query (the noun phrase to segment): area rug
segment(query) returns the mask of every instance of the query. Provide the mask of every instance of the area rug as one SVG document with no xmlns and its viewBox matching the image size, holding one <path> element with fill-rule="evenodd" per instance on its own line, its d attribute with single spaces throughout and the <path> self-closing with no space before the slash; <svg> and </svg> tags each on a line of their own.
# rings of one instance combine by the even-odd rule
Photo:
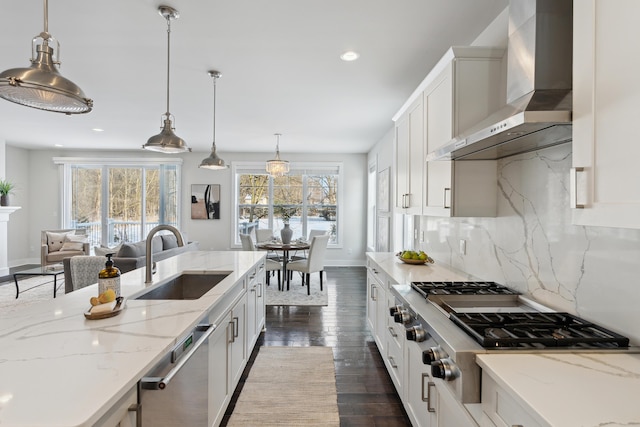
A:
<svg viewBox="0 0 640 427">
<path fill-rule="evenodd" d="M 328 306 L 328 285 L 326 277 L 323 280 L 323 291 L 320 291 L 319 276 L 317 273 L 312 276 L 311 283 L 311 295 L 307 295 L 307 288 L 301 285 L 301 278 L 295 275 L 290 284 L 290 290 L 278 291 L 277 278 L 271 277 L 270 286 L 266 286 L 266 305 L 283 305 Z"/>
<path fill-rule="evenodd" d="M 236 427 L 257 426 L 340 426 L 339 419 L 333 353 L 331 347 L 261 347 L 243 387 L 229 421 L 228 426 Z"/>
<path fill-rule="evenodd" d="M 53 299 L 53 278 L 49 276 L 36 276 L 30 277 L 19 278 L 19 296 L 16 300 L 16 289 L 14 281 L 0 283 L 0 314 L 16 311 L 23 307 L 39 302 Z M 56 281 L 57 293 L 57 297 L 64 295 L 65 290 L 64 283 L 64 279 L 61 274 Z"/>
</svg>

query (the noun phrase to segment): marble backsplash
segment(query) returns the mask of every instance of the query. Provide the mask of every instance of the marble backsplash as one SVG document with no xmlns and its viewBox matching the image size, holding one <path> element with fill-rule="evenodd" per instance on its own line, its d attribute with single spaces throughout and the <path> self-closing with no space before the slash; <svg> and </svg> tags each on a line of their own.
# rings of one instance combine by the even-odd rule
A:
<svg viewBox="0 0 640 427">
<path fill-rule="evenodd" d="M 484 280 L 492 280 L 509 286 L 556 310 L 566 311 L 597 323 L 629 337 L 634 344 L 640 344 L 640 230 L 577 226 L 571 224 L 571 211 L 569 207 L 569 170 L 571 166 L 571 144 L 563 145 L 503 159 L 498 162 L 498 216 L 494 218 L 447 218 L 422 216 L 414 219 L 415 227 L 424 232 L 425 241 L 414 244 L 436 259 Z M 466 254 L 460 254 L 460 239 L 466 240 Z"/>
</svg>

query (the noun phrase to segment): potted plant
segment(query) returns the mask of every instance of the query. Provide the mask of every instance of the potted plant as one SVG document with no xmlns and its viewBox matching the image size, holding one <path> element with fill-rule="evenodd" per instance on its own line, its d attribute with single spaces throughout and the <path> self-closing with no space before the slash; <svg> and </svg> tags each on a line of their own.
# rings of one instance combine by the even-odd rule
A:
<svg viewBox="0 0 640 427">
<path fill-rule="evenodd" d="M 0 179 L 0 206 L 9 206 L 9 194 L 12 194 L 15 187 L 15 184 L 5 179 Z"/>
</svg>

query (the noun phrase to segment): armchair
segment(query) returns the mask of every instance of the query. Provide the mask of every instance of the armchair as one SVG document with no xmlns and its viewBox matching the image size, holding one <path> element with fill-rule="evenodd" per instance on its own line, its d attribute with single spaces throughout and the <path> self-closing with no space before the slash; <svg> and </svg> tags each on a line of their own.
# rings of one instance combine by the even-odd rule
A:
<svg viewBox="0 0 640 427">
<path fill-rule="evenodd" d="M 41 233 L 41 265 L 44 266 L 52 264 L 62 263 L 64 258 L 72 257 L 78 255 L 90 255 L 90 245 L 87 238 L 85 229 L 64 229 L 60 230 L 43 230 Z"/>
</svg>

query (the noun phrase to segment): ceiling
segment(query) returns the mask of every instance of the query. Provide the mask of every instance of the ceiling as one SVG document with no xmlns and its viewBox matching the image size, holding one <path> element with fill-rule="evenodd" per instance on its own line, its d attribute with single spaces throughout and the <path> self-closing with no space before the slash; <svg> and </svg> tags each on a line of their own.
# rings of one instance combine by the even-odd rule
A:
<svg viewBox="0 0 640 427">
<path fill-rule="evenodd" d="M 37 110 L 0 100 L 0 139 L 11 145 L 36 149 L 48 149 L 59 143 L 65 149 L 100 149 L 139 150 L 149 137 L 159 133 L 166 108 L 167 24 L 157 10 L 162 3 L 177 8 L 181 17 L 171 23 L 170 108 L 177 134 L 195 151 L 209 152 L 213 137 L 213 84 L 207 70 L 219 70 L 222 74 L 217 84 L 216 145 L 223 158 L 225 152 L 274 152 L 276 133 L 281 133 L 280 148 L 282 152 L 366 153 L 392 127 L 392 117 L 450 45 L 469 45 L 507 5 L 507 0 L 172 0 L 164 2 L 155 0 L 53 0 L 49 2 L 49 32 L 61 42 L 61 74 L 79 85 L 95 103 L 92 113 L 70 116 Z M 3 24 L 0 28 L 0 70 L 29 66 L 31 39 L 44 29 L 42 0 L 7 0 L 4 5 Z M 358 51 L 360 59 L 346 63 L 338 58 L 346 50 Z"/>
</svg>

